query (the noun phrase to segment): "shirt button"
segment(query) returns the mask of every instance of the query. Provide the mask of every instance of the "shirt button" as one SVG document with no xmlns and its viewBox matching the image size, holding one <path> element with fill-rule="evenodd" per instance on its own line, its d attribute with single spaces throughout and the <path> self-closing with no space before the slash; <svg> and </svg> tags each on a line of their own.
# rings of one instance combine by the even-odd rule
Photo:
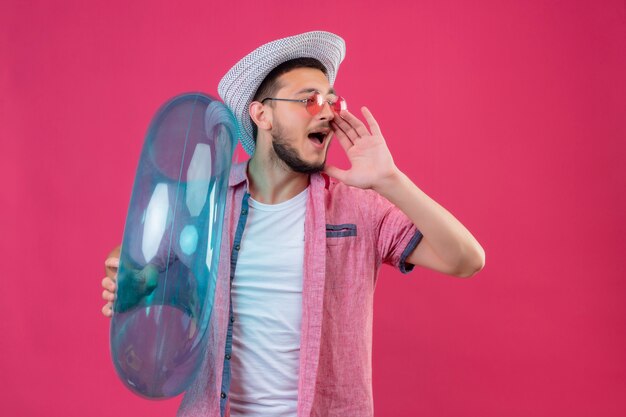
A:
<svg viewBox="0 0 626 417">
<path fill-rule="evenodd" d="M 242 209 L 241 213 L 242 215 L 246 215 L 247 213 L 247 209 Z"/>
<path fill-rule="evenodd" d="M 232 315 L 230 318 L 231 323 L 234 323 L 235 319 Z"/>
<path fill-rule="evenodd" d="M 239 251 L 240 249 L 240 245 L 236 245 L 235 248 L 235 250 Z"/>
<path fill-rule="evenodd" d="M 225 357 L 226 360 L 230 360 L 231 359 L 231 355 L 230 354 L 226 354 Z"/>
<path fill-rule="evenodd" d="M 223 391 L 220 396 L 221 396 L 222 399 L 225 399 L 226 397 L 226 395 Z"/>
</svg>

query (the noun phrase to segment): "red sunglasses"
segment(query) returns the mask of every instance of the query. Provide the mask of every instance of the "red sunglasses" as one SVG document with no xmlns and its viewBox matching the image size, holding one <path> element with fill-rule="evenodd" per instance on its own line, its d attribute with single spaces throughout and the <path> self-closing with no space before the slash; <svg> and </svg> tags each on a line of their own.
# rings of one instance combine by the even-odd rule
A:
<svg viewBox="0 0 626 417">
<path fill-rule="evenodd" d="M 303 99 L 296 99 L 274 98 L 271 97 L 265 98 L 260 102 L 262 103 L 267 100 L 282 101 L 306 103 L 306 108 L 309 113 L 313 116 L 317 115 L 322 109 L 325 102 L 327 102 L 334 111 L 338 113 L 342 110 L 347 110 L 347 103 L 345 99 L 341 96 L 337 96 L 334 101 L 329 100 L 325 100 L 321 93 L 315 91 L 309 98 Z"/>
</svg>

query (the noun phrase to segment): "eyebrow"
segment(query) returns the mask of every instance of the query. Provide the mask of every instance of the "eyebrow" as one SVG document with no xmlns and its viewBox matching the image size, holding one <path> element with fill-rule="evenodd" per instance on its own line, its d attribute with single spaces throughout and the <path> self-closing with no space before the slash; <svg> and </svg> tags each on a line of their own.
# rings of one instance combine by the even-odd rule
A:
<svg viewBox="0 0 626 417">
<path fill-rule="evenodd" d="M 298 95 L 304 93 L 320 92 L 316 89 L 312 88 L 304 88 L 306 89 L 302 89 L 295 93 L 295 95 Z M 331 94 L 335 95 L 336 93 L 334 89 L 334 88 L 331 87 L 328 92 L 327 94 Z"/>
</svg>

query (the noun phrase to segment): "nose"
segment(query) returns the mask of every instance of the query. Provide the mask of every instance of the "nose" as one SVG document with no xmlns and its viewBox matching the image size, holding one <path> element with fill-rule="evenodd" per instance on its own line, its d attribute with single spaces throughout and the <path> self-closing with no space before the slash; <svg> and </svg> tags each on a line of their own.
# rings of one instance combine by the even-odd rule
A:
<svg viewBox="0 0 626 417">
<path fill-rule="evenodd" d="M 325 99 L 318 115 L 319 120 L 325 120 L 329 121 L 333 120 L 334 116 L 335 116 L 334 112 L 330 104 Z"/>
</svg>

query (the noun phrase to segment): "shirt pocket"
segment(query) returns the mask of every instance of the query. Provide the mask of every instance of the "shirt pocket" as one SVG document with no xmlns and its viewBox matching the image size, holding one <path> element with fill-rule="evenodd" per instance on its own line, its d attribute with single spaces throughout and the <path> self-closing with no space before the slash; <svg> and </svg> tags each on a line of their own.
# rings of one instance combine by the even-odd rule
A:
<svg viewBox="0 0 626 417">
<path fill-rule="evenodd" d="M 347 296 L 357 294 L 360 275 L 355 271 L 363 252 L 360 248 L 363 245 L 362 238 L 357 236 L 357 224 L 326 224 L 326 269 L 327 273 L 325 287 L 327 294 L 332 300 L 345 302 Z"/>
<path fill-rule="evenodd" d="M 327 246 L 331 246 L 342 245 L 354 242 L 356 238 L 357 234 L 357 228 L 356 224 L 339 224 L 335 225 L 331 224 L 326 224 L 326 240 Z"/>
</svg>

